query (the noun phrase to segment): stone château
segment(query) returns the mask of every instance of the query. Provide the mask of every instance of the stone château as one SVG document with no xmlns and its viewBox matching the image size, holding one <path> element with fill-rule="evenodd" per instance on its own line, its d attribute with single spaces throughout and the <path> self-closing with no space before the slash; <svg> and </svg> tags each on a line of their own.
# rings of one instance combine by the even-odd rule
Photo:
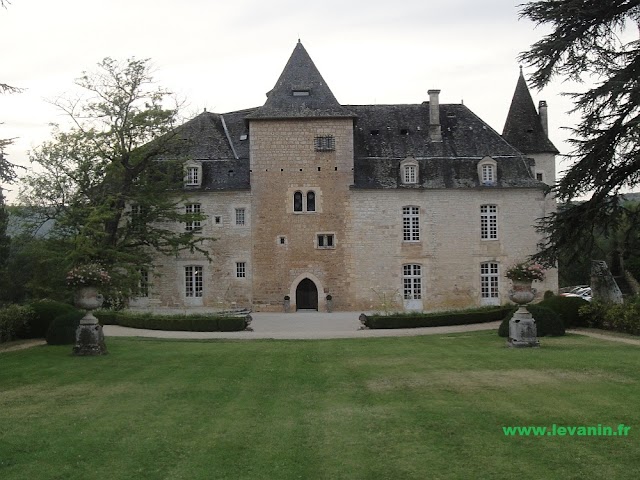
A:
<svg viewBox="0 0 640 480">
<path fill-rule="evenodd" d="M 341 105 L 334 96 L 302 44 L 298 43 L 266 101 L 261 107 L 221 114 L 203 112 L 176 130 L 184 144 L 179 160 L 184 161 L 185 186 L 188 196 L 185 212 L 206 214 L 206 220 L 176 226 L 216 239 L 205 243 L 213 261 L 187 251 L 175 257 L 158 257 L 153 273 L 145 271 L 143 296 L 131 302 L 133 307 L 171 307 L 250 308 L 256 311 L 282 311 L 286 296 L 293 312 L 297 309 L 372 310 L 384 302 L 397 303 L 394 309 L 431 310 L 506 303 L 510 282 L 503 276 L 508 266 L 533 254 L 541 238 L 534 228 L 537 220 L 555 209 L 554 199 L 544 195 L 546 186 L 555 183 L 555 146 L 548 140 L 545 102 L 536 109 L 521 71 L 502 136 L 462 104 L 440 104 L 438 90 L 428 90 L 429 101 L 406 105 Z M 557 290 L 557 275 L 554 270 L 537 290 Z"/>
</svg>

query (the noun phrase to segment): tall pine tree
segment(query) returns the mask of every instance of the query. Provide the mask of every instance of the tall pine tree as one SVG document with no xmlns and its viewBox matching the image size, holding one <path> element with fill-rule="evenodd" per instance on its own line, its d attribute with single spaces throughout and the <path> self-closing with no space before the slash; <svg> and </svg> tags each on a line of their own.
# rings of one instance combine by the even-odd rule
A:
<svg viewBox="0 0 640 480">
<path fill-rule="evenodd" d="M 536 69 L 530 80 L 535 87 L 541 88 L 557 77 L 578 82 L 593 81 L 595 86 L 580 93 L 571 93 L 575 107 L 574 111 L 580 113 L 581 121 L 572 131 L 571 165 L 554 189 L 559 202 L 569 202 L 579 197 L 590 195 L 589 200 L 558 211 L 542 221 L 539 227 L 548 234 L 546 242 L 540 246 L 539 258 L 554 261 L 567 251 L 581 254 L 591 252 L 596 231 L 607 235 L 616 231 L 622 222 L 631 219 L 639 225 L 639 211 L 627 209 L 617 196 L 625 189 L 636 187 L 640 182 L 640 45 L 636 28 L 640 27 L 640 0 L 537 0 L 522 5 L 521 15 L 541 25 L 550 26 L 553 30 L 521 55 L 521 61 Z"/>
</svg>

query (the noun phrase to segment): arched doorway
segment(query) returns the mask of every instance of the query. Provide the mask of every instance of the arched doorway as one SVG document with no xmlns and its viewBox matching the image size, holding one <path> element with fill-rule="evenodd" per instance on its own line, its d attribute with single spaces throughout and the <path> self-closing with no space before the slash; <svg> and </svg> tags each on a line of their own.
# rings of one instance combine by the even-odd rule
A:
<svg viewBox="0 0 640 480">
<path fill-rule="evenodd" d="M 296 306 L 297 310 L 308 309 L 318 310 L 318 291 L 314 282 L 308 278 L 304 278 L 298 285 L 296 289 Z"/>
</svg>

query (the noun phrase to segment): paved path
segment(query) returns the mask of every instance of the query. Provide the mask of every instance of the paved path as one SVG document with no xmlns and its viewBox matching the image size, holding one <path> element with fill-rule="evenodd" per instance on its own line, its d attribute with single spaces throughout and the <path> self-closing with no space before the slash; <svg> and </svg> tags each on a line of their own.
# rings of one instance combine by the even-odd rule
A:
<svg viewBox="0 0 640 480">
<path fill-rule="evenodd" d="M 389 337 L 429 335 L 484 330 L 497 330 L 501 322 L 493 322 L 481 324 L 454 326 L 405 329 L 392 329 L 360 330 L 359 312 L 322 313 L 313 311 L 286 314 L 280 313 L 251 313 L 253 320 L 251 326 L 255 331 L 229 332 L 171 332 L 151 330 L 136 329 L 112 325 L 108 325 L 103 328 L 106 337 L 128 336 L 161 338 L 212 339 L 317 339 L 340 338 Z"/>
<path fill-rule="evenodd" d="M 630 344 L 640 346 L 640 339 L 629 338 L 620 336 L 616 336 L 615 332 L 611 333 L 608 331 L 603 331 L 604 333 L 600 333 L 596 330 L 597 331 L 582 329 L 571 329 L 566 331 L 569 333 L 588 336 L 602 340 L 614 341 L 615 342 Z"/>
</svg>

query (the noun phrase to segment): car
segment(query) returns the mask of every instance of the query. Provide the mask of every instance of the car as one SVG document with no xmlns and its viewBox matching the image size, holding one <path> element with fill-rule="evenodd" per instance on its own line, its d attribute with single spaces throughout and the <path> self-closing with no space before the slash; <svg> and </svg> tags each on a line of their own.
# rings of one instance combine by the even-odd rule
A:
<svg viewBox="0 0 640 480">
<path fill-rule="evenodd" d="M 592 298 L 592 292 L 590 286 L 584 287 L 577 287 L 573 289 L 569 292 L 560 294 L 560 296 L 569 297 L 578 297 L 590 302 Z"/>
</svg>

